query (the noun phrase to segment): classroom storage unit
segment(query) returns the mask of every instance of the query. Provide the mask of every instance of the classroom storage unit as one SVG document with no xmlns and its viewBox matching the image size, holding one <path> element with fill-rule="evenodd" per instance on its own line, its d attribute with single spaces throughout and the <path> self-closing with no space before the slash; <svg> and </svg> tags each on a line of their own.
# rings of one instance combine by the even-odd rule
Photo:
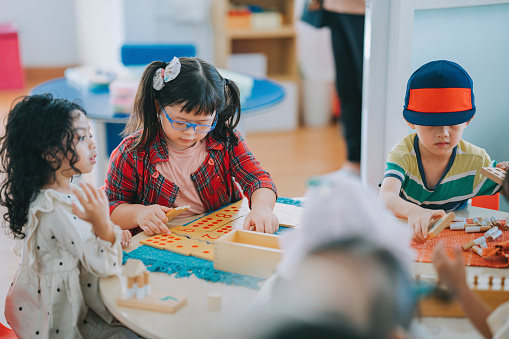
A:
<svg viewBox="0 0 509 339">
<path fill-rule="evenodd" d="M 214 31 L 214 63 L 217 67 L 229 69 L 258 77 L 267 77 L 278 82 L 283 85 L 285 92 L 285 97 L 281 103 L 267 114 L 253 115 L 245 118 L 242 127 L 244 132 L 260 132 L 294 130 L 299 126 L 299 76 L 297 64 L 297 36 L 295 25 L 294 0 L 214 0 L 211 4 L 211 14 Z"/>
<path fill-rule="evenodd" d="M 215 49 L 214 53 L 215 65 L 222 68 L 226 68 L 229 56 L 233 54 L 248 53 L 261 53 L 267 56 L 267 77 L 279 81 L 296 81 L 298 78 L 296 52 L 297 35 L 294 25 L 294 0 L 214 0 L 212 4 L 212 18 L 214 29 L 214 41 Z M 243 6 L 255 6 L 263 10 L 263 12 L 255 12 L 250 14 L 245 11 L 235 9 Z"/>
</svg>

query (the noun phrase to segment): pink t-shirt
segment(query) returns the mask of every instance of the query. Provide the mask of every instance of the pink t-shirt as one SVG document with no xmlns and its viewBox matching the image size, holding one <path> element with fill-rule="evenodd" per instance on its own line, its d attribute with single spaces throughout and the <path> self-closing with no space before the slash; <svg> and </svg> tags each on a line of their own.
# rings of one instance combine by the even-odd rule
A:
<svg viewBox="0 0 509 339">
<path fill-rule="evenodd" d="M 155 167 L 166 179 L 174 183 L 179 189 L 175 202 L 174 207 L 189 205 L 192 207 L 180 214 L 177 218 L 183 218 L 192 215 L 205 213 L 205 209 L 198 194 L 190 175 L 197 171 L 199 167 L 203 164 L 207 156 L 206 141 L 201 140 L 193 146 L 180 152 L 168 144 L 168 151 L 169 157 L 167 162 L 158 162 Z"/>
</svg>

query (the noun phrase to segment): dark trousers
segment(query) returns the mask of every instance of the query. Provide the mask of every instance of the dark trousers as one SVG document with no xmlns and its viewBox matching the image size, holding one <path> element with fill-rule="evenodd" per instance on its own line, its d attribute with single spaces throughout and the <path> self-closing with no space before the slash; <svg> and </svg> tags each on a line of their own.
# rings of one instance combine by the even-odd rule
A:
<svg viewBox="0 0 509 339">
<path fill-rule="evenodd" d="M 326 23 L 331 31 L 332 45 L 336 71 L 336 89 L 340 100 L 341 108 L 341 119 L 343 127 L 343 131 L 347 146 L 347 157 L 349 161 L 356 162 L 360 161 L 361 144 L 362 98 L 363 51 L 364 41 L 364 15 L 357 15 L 336 13 L 326 11 Z"/>
</svg>

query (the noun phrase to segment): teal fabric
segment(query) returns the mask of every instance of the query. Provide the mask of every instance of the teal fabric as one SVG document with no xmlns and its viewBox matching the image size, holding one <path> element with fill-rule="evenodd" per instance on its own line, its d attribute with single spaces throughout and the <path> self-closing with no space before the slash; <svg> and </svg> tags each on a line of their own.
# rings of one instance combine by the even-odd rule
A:
<svg viewBox="0 0 509 339">
<path fill-rule="evenodd" d="M 123 265 L 127 259 L 139 259 L 146 265 L 149 271 L 154 272 L 163 272 L 169 274 L 175 274 L 175 278 L 183 278 L 188 277 L 193 274 L 197 277 L 206 281 L 223 283 L 229 285 L 234 285 L 247 287 L 253 289 L 259 289 L 259 284 L 263 279 L 227 272 L 216 270 L 213 266 L 213 262 L 191 256 L 186 256 L 168 251 L 159 249 L 143 245 L 128 253 L 123 252 Z M 277 203 L 291 204 L 297 206 L 301 206 L 301 202 L 297 200 L 288 198 L 278 198 Z M 280 235 L 291 228 L 281 226 L 275 234 Z"/>
</svg>

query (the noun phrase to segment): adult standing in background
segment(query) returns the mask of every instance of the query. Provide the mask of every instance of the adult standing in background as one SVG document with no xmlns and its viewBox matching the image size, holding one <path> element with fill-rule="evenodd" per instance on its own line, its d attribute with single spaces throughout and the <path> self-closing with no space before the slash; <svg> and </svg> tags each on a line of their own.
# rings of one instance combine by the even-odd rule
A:
<svg viewBox="0 0 509 339">
<path fill-rule="evenodd" d="M 336 70 L 335 79 L 336 89 L 340 100 L 343 131 L 347 146 L 347 161 L 343 168 L 360 175 L 361 133 L 363 58 L 364 36 L 364 22 L 365 4 L 364 0 L 306 0 L 307 11 L 323 10 L 322 20 L 319 24 L 311 23 L 317 27 L 326 26 L 330 28 L 334 61 Z"/>
</svg>

